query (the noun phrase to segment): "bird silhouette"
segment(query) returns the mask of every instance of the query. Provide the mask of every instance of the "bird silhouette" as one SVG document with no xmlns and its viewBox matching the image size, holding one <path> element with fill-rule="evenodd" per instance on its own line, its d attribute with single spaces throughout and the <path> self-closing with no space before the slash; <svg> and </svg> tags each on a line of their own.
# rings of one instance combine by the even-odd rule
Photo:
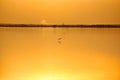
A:
<svg viewBox="0 0 120 80">
<path fill-rule="evenodd" d="M 62 38 L 58 38 L 58 40 L 62 40 Z"/>
<path fill-rule="evenodd" d="M 61 44 L 61 42 L 62 38 L 58 38 L 58 43 Z"/>
</svg>

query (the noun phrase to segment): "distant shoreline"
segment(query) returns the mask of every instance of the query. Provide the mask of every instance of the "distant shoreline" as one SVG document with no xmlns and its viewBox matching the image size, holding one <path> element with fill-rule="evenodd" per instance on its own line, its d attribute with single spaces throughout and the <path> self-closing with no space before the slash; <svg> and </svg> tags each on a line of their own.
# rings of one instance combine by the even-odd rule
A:
<svg viewBox="0 0 120 80">
<path fill-rule="evenodd" d="M 53 28 L 60 27 L 70 27 L 74 28 L 74 27 L 87 28 L 120 28 L 120 25 L 108 25 L 104 24 L 106 25 L 102 24 L 100 24 L 96 25 L 98 24 L 94 25 L 68 25 L 64 24 L 58 25 L 49 25 L 35 24 L 0 24 L 0 27 L 55 27 Z"/>
</svg>

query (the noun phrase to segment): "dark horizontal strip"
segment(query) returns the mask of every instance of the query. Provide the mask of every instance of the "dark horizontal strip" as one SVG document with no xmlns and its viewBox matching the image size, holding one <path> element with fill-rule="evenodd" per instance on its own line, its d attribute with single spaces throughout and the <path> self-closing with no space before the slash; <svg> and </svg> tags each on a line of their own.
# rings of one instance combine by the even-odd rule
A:
<svg viewBox="0 0 120 80">
<path fill-rule="evenodd" d="M 74 27 L 87 28 L 120 28 L 120 25 L 42 25 L 28 24 L 0 24 L 0 27 L 55 27 L 53 28 L 60 27 L 69 27 L 76 28 Z"/>
</svg>

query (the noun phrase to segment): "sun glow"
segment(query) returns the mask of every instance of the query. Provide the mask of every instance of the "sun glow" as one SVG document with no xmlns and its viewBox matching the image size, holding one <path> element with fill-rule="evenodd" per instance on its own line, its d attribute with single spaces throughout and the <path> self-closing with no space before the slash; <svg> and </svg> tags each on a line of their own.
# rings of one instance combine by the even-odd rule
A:
<svg viewBox="0 0 120 80">
<path fill-rule="evenodd" d="M 59 76 L 44 76 L 39 80 L 66 80 L 65 77 Z"/>
<path fill-rule="evenodd" d="M 53 73 L 49 74 L 37 75 L 33 77 L 30 78 L 29 76 L 29 79 L 30 80 L 68 80 L 67 76 L 65 75 L 55 73 L 57 74 L 51 74 Z M 28 80 L 28 78 L 26 79 L 27 80 Z"/>
</svg>

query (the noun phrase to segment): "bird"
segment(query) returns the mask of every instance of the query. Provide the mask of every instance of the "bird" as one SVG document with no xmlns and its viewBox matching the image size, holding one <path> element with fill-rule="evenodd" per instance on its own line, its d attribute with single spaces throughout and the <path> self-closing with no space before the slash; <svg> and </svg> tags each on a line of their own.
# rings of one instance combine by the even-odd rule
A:
<svg viewBox="0 0 120 80">
<path fill-rule="evenodd" d="M 58 43 L 61 44 L 61 42 L 62 38 L 60 38 L 62 37 L 58 38 Z"/>
<path fill-rule="evenodd" d="M 62 40 L 62 38 L 58 38 L 58 40 Z"/>
</svg>

